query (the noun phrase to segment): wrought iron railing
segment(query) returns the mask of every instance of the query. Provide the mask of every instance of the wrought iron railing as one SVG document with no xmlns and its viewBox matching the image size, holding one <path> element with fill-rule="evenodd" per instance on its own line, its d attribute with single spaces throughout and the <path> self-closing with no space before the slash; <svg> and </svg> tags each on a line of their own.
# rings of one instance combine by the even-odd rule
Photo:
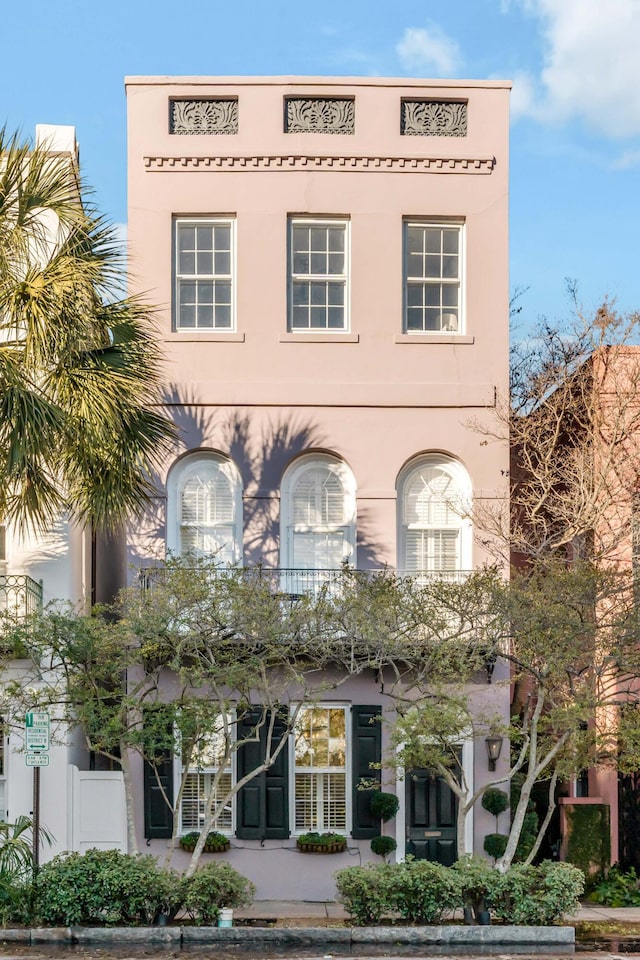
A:
<svg viewBox="0 0 640 960">
<path fill-rule="evenodd" d="M 26 575 L 6 575 L 0 575 L 0 619 L 6 619 L 14 623 L 19 623 L 42 610 L 42 581 L 38 582 Z"/>
<path fill-rule="evenodd" d="M 257 579 L 269 582 L 274 593 L 293 598 L 305 595 L 316 595 L 322 590 L 334 590 L 349 570 L 361 576 L 375 576 L 383 573 L 385 568 L 366 570 L 356 570 L 350 567 L 314 569 L 292 568 L 274 568 L 259 566 L 242 568 L 233 568 L 233 571 L 221 567 L 213 569 L 212 574 L 227 575 L 231 572 L 235 575 L 249 579 Z M 392 571 L 402 578 L 412 578 L 421 583 L 432 582 L 441 582 L 462 583 L 472 572 L 467 570 L 443 571 L 399 571 Z M 164 577 L 164 568 L 159 566 L 142 568 L 139 575 L 141 586 L 145 589 L 152 589 L 155 583 L 161 582 Z"/>
</svg>

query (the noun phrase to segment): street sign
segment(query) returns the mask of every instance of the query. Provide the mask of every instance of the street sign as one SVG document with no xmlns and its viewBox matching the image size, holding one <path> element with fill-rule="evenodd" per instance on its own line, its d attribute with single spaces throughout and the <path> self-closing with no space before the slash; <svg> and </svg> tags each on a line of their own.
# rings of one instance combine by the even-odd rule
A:
<svg viewBox="0 0 640 960">
<path fill-rule="evenodd" d="M 46 753 L 35 753 L 31 754 L 25 754 L 25 762 L 27 767 L 47 767 L 49 764 L 49 755 Z"/>
<path fill-rule="evenodd" d="M 25 747 L 27 752 L 46 751 L 49 749 L 50 741 L 50 725 L 49 714 L 43 711 L 31 711 L 26 714 L 25 721 Z"/>
</svg>

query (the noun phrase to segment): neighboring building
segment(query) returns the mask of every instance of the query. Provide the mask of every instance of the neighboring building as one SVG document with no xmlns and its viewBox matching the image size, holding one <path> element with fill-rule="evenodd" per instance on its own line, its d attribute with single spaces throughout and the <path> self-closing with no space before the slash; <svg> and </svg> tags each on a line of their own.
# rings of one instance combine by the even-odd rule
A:
<svg viewBox="0 0 640 960">
<path fill-rule="evenodd" d="M 100 566 L 106 572 L 110 562 L 105 556 L 100 540 L 65 516 L 60 516 L 58 522 L 44 534 L 20 531 L 9 525 L 0 525 L 0 615 L 15 623 L 55 601 L 87 609 L 95 597 L 104 598 Z M 85 850 L 88 846 L 126 849 L 126 837 L 122 775 L 119 771 L 96 771 L 94 762 L 83 746 L 81 737 L 69 731 L 52 716 L 52 734 L 48 765 L 40 770 L 40 799 L 41 821 L 51 835 L 53 842 L 40 846 L 43 861 L 65 850 Z M 21 815 L 30 815 L 34 809 L 33 770 L 26 766 L 23 731 L 5 728 L 0 743 L 0 819 L 14 822 Z M 68 155 L 70 165 L 78 165 L 78 149 L 74 126 L 36 125 L 36 145 L 45 145 L 57 155 Z M 9 664 L 4 680 L 20 680 L 29 674 L 30 660 L 14 659 Z"/>
<path fill-rule="evenodd" d="M 640 473 L 640 347 L 625 345 L 605 345 L 620 332 L 615 326 L 606 327 L 616 317 L 605 304 L 595 317 L 595 333 L 583 358 L 557 363 L 553 390 L 544 383 L 528 415 L 513 427 L 511 442 L 512 563 L 523 572 L 542 561 L 559 560 L 564 568 L 585 560 L 614 575 L 613 583 L 606 583 L 600 596 L 588 595 L 589 617 L 600 626 L 592 638 L 585 633 L 585 650 L 596 671 L 585 675 L 595 685 L 596 707 L 587 707 L 581 719 L 584 730 L 594 730 L 600 761 L 557 786 L 558 813 L 552 819 L 546 838 L 546 853 L 559 852 L 562 859 L 571 855 L 570 832 L 579 830 L 583 857 L 591 844 L 593 871 L 613 863 L 640 868 L 640 854 L 637 840 L 640 833 L 640 773 L 619 773 L 614 755 L 619 747 L 618 731 L 619 707 L 637 697 L 633 658 L 626 659 L 608 645 L 621 642 L 633 643 L 629 620 L 622 634 L 621 617 L 636 616 L 633 608 L 637 601 L 639 538 L 638 518 Z M 548 805 L 548 783 L 544 783 L 537 797 L 539 815 L 545 815 Z M 528 691 L 526 681 L 515 695 L 514 705 L 522 706 Z"/>
<path fill-rule="evenodd" d="M 497 395 L 508 390 L 508 83 L 492 82 L 309 78 L 180 78 L 128 77 L 129 244 L 136 286 L 159 305 L 158 334 L 166 356 L 167 402 L 181 431 L 179 449 L 160 479 L 164 489 L 149 517 L 130 535 L 129 558 L 138 568 L 155 564 L 168 552 L 215 551 L 224 562 L 277 568 L 293 594 L 325 579 L 345 561 L 365 570 L 388 565 L 415 575 L 457 577 L 491 559 L 468 518 L 451 509 L 452 500 L 483 501 L 504 497 L 510 457 L 505 443 L 488 445 L 470 424 L 491 424 Z M 385 705 L 378 686 L 360 677 L 322 708 L 345 757 L 338 766 L 296 770 L 293 750 L 283 775 L 288 783 L 290 818 L 270 831 L 247 831 L 240 809 L 231 810 L 225 829 L 234 837 L 228 859 L 258 884 L 258 898 L 319 899 L 332 896 L 334 869 L 355 862 L 349 853 L 306 859 L 304 874 L 292 865 L 296 831 L 340 829 L 363 861 L 372 857 L 366 833 L 359 828 L 352 788 L 358 777 L 358 724 Z M 395 823 L 399 857 L 407 848 L 419 856 L 455 857 L 451 798 L 429 777 L 398 784 L 402 807 Z M 463 744 L 466 773 L 477 784 L 489 778 L 485 745 Z M 496 827 L 480 808 L 468 820 L 467 849 L 481 852 L 484 835 Z M 194 772 L 194 795 L 181 811 L 184 830 L 198 826 L 198 774 Z M 496 706 L 508 716 L 508 684 L 488 688 Z M 160 854 L 166 842 L 146 824 L 151 850 Z M 139 795 L 139 834 L 144 834 L 143 795 Z"/>
</svg>

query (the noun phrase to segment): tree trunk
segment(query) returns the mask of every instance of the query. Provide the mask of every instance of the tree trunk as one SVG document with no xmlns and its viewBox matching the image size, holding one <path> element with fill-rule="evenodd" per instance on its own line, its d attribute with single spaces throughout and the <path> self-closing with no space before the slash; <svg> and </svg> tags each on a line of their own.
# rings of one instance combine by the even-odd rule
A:
<svg viewBox="0 0 640 960">
<path fill-rule="evenodd" d="M 137 855 L 139 852 L 137 841 L 135 825 L 135 812 L 134 795 L 129 752 L 126 747 L 122 744 L 120 761 L 123 777 L 125 793 L 125 799 L 127 830 L 127 852 L 132 855 Z"/>
</svg>

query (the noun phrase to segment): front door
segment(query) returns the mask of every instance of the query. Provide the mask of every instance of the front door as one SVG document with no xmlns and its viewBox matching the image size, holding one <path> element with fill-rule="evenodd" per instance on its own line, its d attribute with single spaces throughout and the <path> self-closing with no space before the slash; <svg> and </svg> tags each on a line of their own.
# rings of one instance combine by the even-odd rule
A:
<svg viewBox="0 0 640 960">
<path fill-rule="evenodd" d="M 419 859 L 433 860 L 448 866 L 452 865 L 457 859 L 456 826 L 457 808 L 457 798 L 442 778 L 430 773 L 424 769 L 416 769 L 405 777 L 406 801 L 406 854 Z"/>
</svg>

